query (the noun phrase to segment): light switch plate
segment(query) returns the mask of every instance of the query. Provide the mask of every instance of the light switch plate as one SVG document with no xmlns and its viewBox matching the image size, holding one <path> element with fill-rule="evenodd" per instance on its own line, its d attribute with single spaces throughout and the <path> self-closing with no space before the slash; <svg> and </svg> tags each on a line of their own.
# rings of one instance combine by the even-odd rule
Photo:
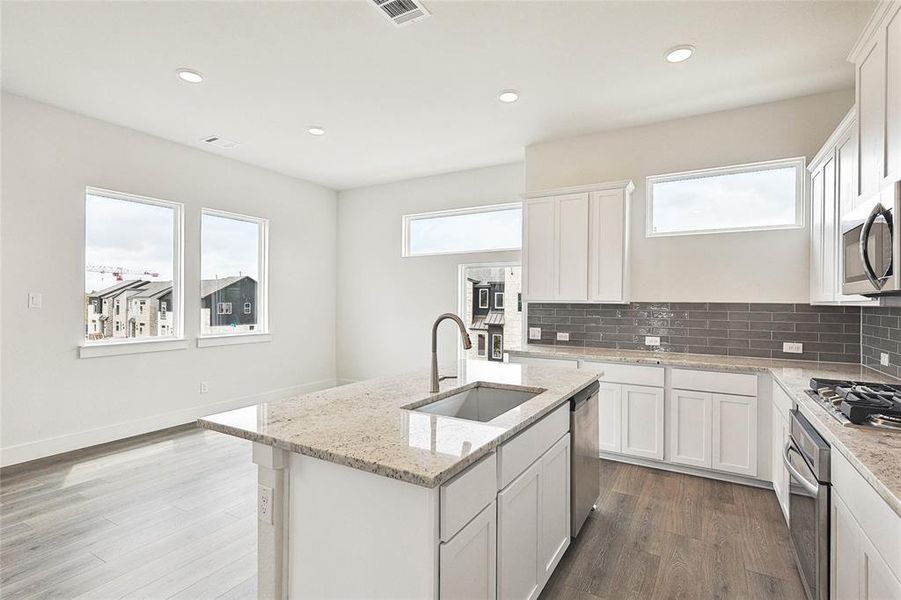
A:
<svg viewBox="0 0 901 600">
<path fill-rule="evenodd" d="M 529 340 L 541 340 L 541 328 L 537 327 L 529 327 L 528 333 L 529 335 Z"/>
<path fill-rule="evenodd" d="M 880 364 L 883 366 L 887 366 L 890 364 L 889 359 L 889 354 L 884 352 L 883 352 L 881 353 L 880 354 Z"/>
<path fill-rule="evenodd" d="M 569 341 L 570 337 L 568 332 L 558 332 L 556 335 L 556 339 L 559 341 Z"/>
<path fill-rule="evenodd" d="M 659 347 L 661 342 L 659 336 L 645 336 L 644 340 L 645 346 L 652 346 Z"/>
<path fill-rule="evenodd" d="M 42 294 L 38 292 L 30 292 L 28 295 L 28 309 L 42 309 Z"/>
<path fill-rule="evenodd" d="M 788 353 L 799 353 L 797 354 L 803 353 L 803 343 L 799 343 L 783 342 L 783 352 Z"/>
</svg>

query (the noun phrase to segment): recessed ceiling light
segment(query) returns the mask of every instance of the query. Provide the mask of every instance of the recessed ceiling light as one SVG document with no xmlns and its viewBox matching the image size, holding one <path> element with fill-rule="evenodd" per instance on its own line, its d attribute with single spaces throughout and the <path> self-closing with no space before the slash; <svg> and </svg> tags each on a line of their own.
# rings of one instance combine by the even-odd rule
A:
<svg viewBox="0 0 901 600">
<path fill-rule="evenodd" d="M 200 83 L 204 81 L 203 75 L 199 72 L 195 70 L 186 68 L 180 68 L 176 71 L 179 78 L 184 81 L 190 83 L 196 84 Z"/>
<path fill-rule="evenodd" d="M 512 89 L 508 89 L 506 90 L 502 90 L 498 95 L 498 99 L 502 102 L 507 103 L 511 103 L 516 102 L 519 98 L 519 91 Z"/>
<path fill-rule="evenodd" d="M 308 129 L 308 133 L 315 136 L 321 136 L 325 134 L 326 133 L 324 128 L 320 126 L 310 126 Z"/>
<path fill-rule="evenodd" d="M 689 45 L 682 45 L 669 49 L 665 54 L 666 60 L 671 63 L 678 63 L 683 62 L 691 58 L 695 50 L 693 46 Z"/>
</svg>

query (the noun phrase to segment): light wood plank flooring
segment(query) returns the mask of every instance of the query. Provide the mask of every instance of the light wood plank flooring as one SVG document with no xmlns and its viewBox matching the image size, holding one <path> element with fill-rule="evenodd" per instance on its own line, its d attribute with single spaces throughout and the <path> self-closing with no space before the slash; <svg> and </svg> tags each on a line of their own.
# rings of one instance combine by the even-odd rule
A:
<svg viewBox="0 0 901 600">
<path fill-rule="evenodd" d="M 248 442 L 202 429 L 163 432 L 94 449 L 20 469 L 7 470 L 0 478 L 0 595 L 3 599 L 28 598 L 137 598 L 194 600 L 212 598 L 242 599 L 256 597 L 256 566 L 255 471 Z M 541 599 L 585 600 L 635 598 L 804 598 L 794 566 L 786 529 L 773 492 L 605 461 L 602 465 L 602 493 L 598 508 L 562 560 Z"/>
<path fill-rule="evenodd" d="M 805 595 L 794 561 L 785 522 L 772 491 L 608 461 L 601 461 L 601 494 L 597 511 L 591 514 L 578 538 L 574 540 L 542 594 L 541 599 L 587 600 L 641 598 L 675 598 L 804 599 Z"/>
</svg>

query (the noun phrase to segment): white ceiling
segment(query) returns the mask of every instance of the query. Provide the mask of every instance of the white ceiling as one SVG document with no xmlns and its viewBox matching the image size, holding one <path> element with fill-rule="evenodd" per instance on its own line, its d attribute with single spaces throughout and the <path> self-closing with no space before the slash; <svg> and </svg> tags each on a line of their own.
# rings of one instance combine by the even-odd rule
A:
<svg viewBox="0 0 901 600">
<path fill-rule="evenodd" d="M 340 189 L 435 173 L 521 160 L 524 146 L 536 142 L 853 86 L 853 73 L 845 57 L 874 7 L 872 2 L 781 1 L 777 2 L 627 2 L 423 1 L 434 16 L 404 28 L 395 28 L 366 0 L 323 2 L 4 2 L 2 18 L 3 89 L 188 145 Z M 697 46 L 695 58 L 673 66 L 662 60 L 665 49 L 685 42 Z M 235 150 L 213 150 L 199 140 L 213 133 L 241 142 Z M 207 81 L 197 86 L 177 80 L 174 69 L 185 66 L 204 72 Z M 523 91 L 518 104 L 499 104 L 495 94 L 505 87 Z M 323 124 L 328 134 L 318 139 L 305 133 L 310 124 Z"/>
</svg>

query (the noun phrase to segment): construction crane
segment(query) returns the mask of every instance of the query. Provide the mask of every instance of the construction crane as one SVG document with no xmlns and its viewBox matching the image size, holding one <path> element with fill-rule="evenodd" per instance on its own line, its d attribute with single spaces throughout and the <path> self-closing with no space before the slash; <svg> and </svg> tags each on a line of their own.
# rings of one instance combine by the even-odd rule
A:
<svg viewBox="0 0 901 600">
<path fill-rule="evenodd" d="M 121 267 L 115 267 L 103 265 L 86 265 L 86 271 L 104 274 L 112 274 L 115 278 L 116 281 L 123 281 L 125 275 L 149 276 L 154 278 L 159 277 L 159 273 L 150 270 L 128 269 Z"/>
</svg>

